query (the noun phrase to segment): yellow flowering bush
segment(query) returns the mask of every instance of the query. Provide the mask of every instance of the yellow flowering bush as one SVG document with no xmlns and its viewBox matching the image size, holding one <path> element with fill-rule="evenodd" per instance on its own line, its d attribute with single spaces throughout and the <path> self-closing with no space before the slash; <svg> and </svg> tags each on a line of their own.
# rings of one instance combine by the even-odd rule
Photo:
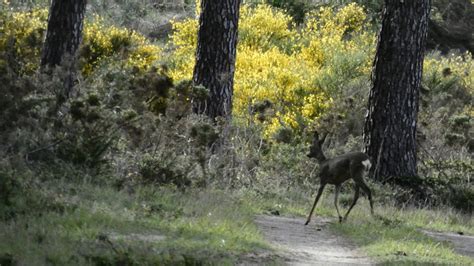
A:
<svg viewBox="0 0 474 266">
<path fill-rule="evenodd" d="M 237 64 L 235 78 L 234 105 L 234 112 L 238 115 L 254 115 L 251 111 L 254 105 L 265 100 L 272 103 L 276 115 L 263 122 L 267 127 L 266 135 L 270 136 L 277 131 L 279 127 L 286 127 L 298 130 L 309 124 L 326 106 L 327 98 L 323 92 L 317 88 L 311 85 L 312 78 L 307 67 L 296 58 L 288 55 L 276 48 L 263 52 L 253 50 L 248 47 L 242 47 L 237 58 Z"/>
<path fill-rule="evenodd" d="M 241 9 L 239 27 L 239 36 L 240 46 L 247 46 L 253 49 L 264 51 L 277 47 L 286 50 L 290 49 L 295 40 L 298 36 L 297 31 L 293 29 L 295 27 L 290 16 L 274 9 L 267 5 L 260 5 L 254 8 L 244 5 Z"/>
<path fill-rule="evenodd" d="M 239 26 L 239 38 L 235 77 L 233 111 L 235 116 L 259 121 L 265 128 L 264 134 L 268 137 L 273 137 L 281 128 L 290 129 L 296 133 L 311 125 L 332 103 L 331 94 L 342 88 L 347 79 L 368 78 L 370 73 L 371 58 L 375 45 L 375 35 L 364 32 L 366 16 L 362 8 L 354 3 L 337 10 L 330 8 L 322 8 L 317 12 L 311 13 L 306 23 L 301 30 L 295 28 L 290 16 L 267 5 L 261 4 L 254 7 L 242 5 Z M 184 80 L 192 78 L 198 24 L 196 19 L 189 19 L 182 22 L 173 22 L 174 33 L 171 39 L 171 44 L 175 49 L 171 59 L 171 74 L 174 80 Z M 255 106 L 267 101 L 272 110 L 263 117 L 255 112 Z"/>
<path fill-rule="evenodd" d="M 152 44 L 145 37 L 136 32 L 127 29 L 110 26 L 105 26 L 104 21 L 97 17 L 91 22 L 86 22 L 84 27 L 83 36 L 83 41 L 80 50 L 80 63 L 83 74 L 89 75 L 98 64 L 104 59 L 112 57 L 119 58 L 125 66 L 134 67 L 143 70 L 147 70 L 156 61 L 160 58 L 161 51 L 160 47 Z M 0 51 L 12 53 L 21 73 L 30 73 L 38 69 L 43 41 L 47 25 L 48 11 L 45 9 L 34 9 L 30 11 L 8 12 L 3 12 L 0 14 L 1 28 L 4 34 L 0 35 Z"/>
<path fill-rule="evenodd" d="M 181 22 L 173 22 L 173 34 L 171 37 L 171 43 L 175 49 L 172 56 L 170 60 L 171 67 L 170 72 L 171 76 L 176 80 L 190 80 L 192 77 L 193 70 L 195 62 L 195 51 L 197 43 L 197 35 L 198 21 L 195 19 L 188 19 Z"/>
<path fill-rule="evenodd" d="M 357 32 L 361 31 L 364 27 L 365 23 L 367 19 L 367 16 L 363 8 L 355 3 L 351 3 L 339 10 L 336 15 L 335 19 L 338 23 L 337 24 L 344 28 L 346 32 Z"/>
<path fill-rule="evenodd" d="M 2 13 L 2 18 L 0 18 L 1 30 L 3 34 L 0 35 L 0 51 L 12 53 L 15 57 L 16 64 L 20 73 L 30 73 L 37 69 L 39 64 L 43 37 L 45 31 L 48 13 L 47 10 L 41 9 L 33 9 L 33 10 L 25 12 Z"/>
<path fill-rule="evenodd" d="M 344 55 L 349 61 L 352 57 L 351 54 L 356 54 L 361 52 L 367 55 L 373 50 L 375 39 L 374 35 L 363 31 L 367 16 L 361 7 L 354 3 L 352 3 L 338 10 L 330 7 L 322 7 L 319 11 L 310 13 L 302 33 L 302 40 L 300 45 L 302 45 L 301 55 L 303 59 L 309 62 L 316 67 L 326 64 L 331 65 L 331 62 L 326 62 L 326 60 L 330 60 L 338 55 Z M 364 49 L 371 49 L 365 52 Z M 370 60 L 365 61 L 370 63 Z"/>
<path fill-rule="evenodd" d="M 119 56 L 124 58 L 125 65 L 144 70 L 148 69 L 156 61 L 160 58 L 161 51 L 160 47 L 149 43 L 146 37 L 134 31 L 113 26 L 106 26 L 101 17 L 97 17 L 91 22 L 87 22 L 84 27 L 83 38 L 81 49 L 81 65 L 83 73 L 87 75 L 104 59 L 114 56 Z"/>
</svg>

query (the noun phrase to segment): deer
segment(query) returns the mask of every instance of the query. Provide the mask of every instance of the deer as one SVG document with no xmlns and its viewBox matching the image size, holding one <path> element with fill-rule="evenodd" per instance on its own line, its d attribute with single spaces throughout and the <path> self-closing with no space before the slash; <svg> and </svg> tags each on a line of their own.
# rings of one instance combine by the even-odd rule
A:
<svg viewBox="0 0 474 266">
<path fill-rule="evenodd" d="M 359 192 L 361 188 L 367 196 L 370 202 L 371 214 L 374 215 L 373 207 L 372 194 L 370 189 L 364 181 L 364 177 L 368 172 L 372 164 L 369 156 L 362 152 L 352 152 L 328 159 L 324 154 L 322 150 L 322 146 L 328 134 L 325 134 L 320 140 L 318 132 L 315 131 L 313 139 L 310 148 L 310 152 L 306 155 L 310 158 L 315 158 L 318 162 L 320 166 L 319 171 L 320 185 L 315 200 L 308 217 L 305 225 L 309 224 L 315 208 L 322 194 L 324 189 L 327 184 L 335 185 L 335 193 L 334 202 L 340 223 L 347 220 L 348 215 L 356 203 L 359 197 Z M 351 178 L 355 184 L 355 192 L 353 200 L 346 214 L 342 218 L 338 206 L 338 196 L 340 191 L 341 185 Z"/>
</svg>

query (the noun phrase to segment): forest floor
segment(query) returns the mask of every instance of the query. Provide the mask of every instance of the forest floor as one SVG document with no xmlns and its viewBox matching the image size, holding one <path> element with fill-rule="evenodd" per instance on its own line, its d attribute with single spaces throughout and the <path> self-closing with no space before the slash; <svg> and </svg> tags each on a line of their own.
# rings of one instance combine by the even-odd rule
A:
<svg viewBox="0 0 474 266">
<path fill-rule="evenodd" d="M 332 219 L 317 217 L 311 223 L 305 227 L 303 218 L 293 218 L 278 216 L 261 215 L 257 217 L 256 222 L 258 227 L 261 231 L 267 241 L 277 249 L 277 253 L 283 262 L 292 265 L 340 265 L 349 264 L 366 265 L 373 264 L 367 256 L 360 251 L 358 247 L 345 238 L 328 229 L 329 224 L 334 222 Z"/>
<path fill-rule="evenodd" d="M 376 216 L 370 215 L 367 199 L 363 199 L 345 223 L 337 222 L 330 198 L 331 192 L 324 195 L 315 217 L 309 225 L 304 226 L 304 218 L 310 200 L 307 195 L 298 190 L 272 194 L 263 196 L 247 191 L 225 191 L 209 189 L 190 189 L 184 192 L 169 187 L 137 186 L 133 191 L 117 190 L 112 187 L 61 180 L 42 183 L 41 189 L 28 193 L 18 193 L 15 197 L 15 214 L 12 218 L 0 221 L 0 265 L 194 265 L 198 264 L 233 265 L 340 265 L 348 264 L 367 265 L 379 263 L 384 265 L 445 264 L 474 265 L 474 221 L 470 215 L 464 215 L 446 208 L 441 209 L 397 208 L 386 204 L 376 207 Z M 341 198 L 351 198 L 343 193 Z M 278 212 L 281 216 L 269 215 Z M 441 233 L 445 238 L 439 239 Z"/>
</svg>

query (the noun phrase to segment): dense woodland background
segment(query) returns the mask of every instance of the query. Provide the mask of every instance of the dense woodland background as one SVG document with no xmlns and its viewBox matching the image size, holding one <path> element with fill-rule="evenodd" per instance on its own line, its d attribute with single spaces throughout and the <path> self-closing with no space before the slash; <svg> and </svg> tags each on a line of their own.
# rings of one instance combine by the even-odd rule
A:
<svg viewBox="0 0 474 266">
<path fill-rule="evenodd" d="M 194 1 L 148 0 L 89 0 L 85 10 L 82 40 L 76 55 L 61 61 L 59 66 L 46 64 L 43 45 L 46 35 L 50 1 L 2 1 L 0 14 L 0 265 L 33 264 L 55 265 L 74 264 L 110 265 L 234 263 L 247 253 L 268 248 L 252 221 L 256 213 L 306 215 L 319 180 L 316 175 L 319 166 L 306 155 L 314 130 L 329 133 L 323 148 L 329 157 L 364 148 L 363 134 L 378 34 L 382 24 L 383 1 L 373 0 L 344 1 L 266 0 L 245 1 L 241 3 L 233 95 L 232 120 L 211 118 L 193 113 L 193 103 L 206 98 L 210 92 L 205 87 L 193 85 L 200 7 Z M 428 27 L 427 49 L 425 53 L 416 138 L 417 176 L 367 180 L 375 195 L 377 219 L 370 217 L 366 201 L 357 205 L 352 221 L 333 227 L 366 247 L 367 253 L 386 263 L 416 262 L 447 263 L 454 261 L 472 263 L 472 259 L 456 255 L 448 244 L 438 244 L 420 234 L 418 228 L 474 234 L 472 215 L 474 207 L 473 119 L 474 67 L 472 56 L 474 49 L 474 4 L 467 0 L 433 0 Z M 130 241 L 127 235 L 166 235 L 167 241 Z M 318 208 L 318 215 L 335 216 L 331 201 Z M 343 186 L 342 206 L 351 202 L 352 185 Z M 394 255 L 401 250 L 410 253 L 408 257 Z"/>
</svg>

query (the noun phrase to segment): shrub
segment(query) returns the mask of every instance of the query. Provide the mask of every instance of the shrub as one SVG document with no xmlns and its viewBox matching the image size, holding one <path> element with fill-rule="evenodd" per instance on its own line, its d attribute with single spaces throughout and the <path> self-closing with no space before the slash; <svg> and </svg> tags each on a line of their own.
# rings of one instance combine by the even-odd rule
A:
<svg viewBox="0 0 474 266">
<path fill-rule="evenodd" d="M 87 76 L 100 64 L 108 59 L 118 60 L 125 66 L 142 70 L 146 70 L 155 65 L 160 58 L 161 50 L 158 46 L 151 44 L 145 37 L 134 31 L 113 26 L 106 26 L 105 22 L 100 17 L 96 16 L 92 21 L 86 21 L 83 33 L 83 40 L 79 52 L 80 56 L 79 60 L 83 74 Z M 17 72 L 22 73 L 31 74 L 38 69 L 43 40 L 46 29 L 48 11 L 45 9 L 33 9 L 29 11 L 0 12 L 0 21 L 4 22 L 3 30 L 5 33 L 0 36 L 0 51 L 5 52 L 14 56 L 11 60 L 0 62 L 0 66 L 3 64 L 9 64 Z"/>
<path fill-rule="evenodd" d="M 23 74 L 31 74 L 39 67 L 41 49 L 47 21 L 48 12 L 44 9 L 31 9 L 33 10 L 22 12 L 0 12 L 0 22 L 2 31 L 2 35 L 0 35 L 0 50 L 1 52 L 9 55 L 10 57 L 4 58 L 5 61 L 0 61 L 0 65 L 6 64 L 11 67 L 13 71 Z"/>
<path fill-rule="evenodd" d="M 186 173 L 181 169 L 174 157 L 170 154 L 161 157 L 152 156 L 149 154 L 145 154 L 140 164 L 139 168 L 139 172 L 144 182 L 159 185 L 173 184 L 180 188 L 187 187 L 191 185 L 191 181 L 186 177 Z"/>
<path fill-rule="evenodd" d="M 54 164 L 58 161 L 65 161 L 87 169 L 102 170 L 110 163 L 109 152 L 117 149 L 119 144 L 131 145 L 137 138 L 130 137 L 141 130 L 135 123 L 138 117 L 153 117 L 166 111 L 171 96 L 169 92 L 173 84 L 171 80 L 162 69 L 148 66 L 141 67 L 125 64 L 123 60 L 117 60 L 113 62 L 97 64 L 94 71 L 89 73 L 86 79 L 80 78 L 74 89 L 75 93 L 74 98 L 67 99 L 62 106 L 56 106 L 55 101 L 63 86 L 62 78 L 68 70 L 59 65 L 50 75 L 38 72 L 25 72 L 23 68 L 18 71 L 6 63 L 0 66 L 0 79 L 3 84 L 0 110 L 3 114 L 0 124 L 0 144 L 2 156 L 16 156 L 30 160 Z M 0 54 L 0 62 L 21 60 L 23 55 L 7 49 Z M 110 55 L 109 60 L 120 55 Z M 158 106 L 156 99 L 163 104 Z"/>
<path fill-rule="evenodd" d="M 461 210 L 468 214 L 473 212 L 474 210 L 474 189 L 472 186 L 456 185 L 451 187 L 447 196 L 448 200 L 448 204 L 449 204 L 457 209 Z"/>
<path fill-rule="evenodd" d="M 430 91 L 436 93 L 447 92 L 457 85 L 470 94 L 474 93 L 474 64 L 472 61 L 472 55 L 468 52 L 461 54 L 452 54 L 445 57 L 436 52 L 429 54 L 424 62 L 424 83 Z"/>
<path fill-rule="evenodd" d="M 454 54 L 442 58 L 439 53 L 432 53 L 427 56 L 424 63 L 424 72 L 421 105 L 419 117 L 421 133 L 423 134 L 421 145 L 428 147 L 436 147 L 437 150 L 445 150 L 439 154 L 441 160 L 461 158 L 465 157 L 462 152 L 463 148 L 468 146 L 471 137 L 472 125 L 472 118 L 474 111 L 472 106 L 474 81 L 472 77 L 474 74 L 474 65 L 471 59 L 472 56 L 468 53 L 458 55 Z M 457 151 L 451 150 L 447 152 L 446 144 L 454 146 Z M 445 127 L 441 127 L 434 126 L 441 124 L 446 125 Z"/>
<path fill-rule="evenodd" d="M 266 0 L 266 4 L 267 3 L 272 6 L 286 10 L 287 13 L 292 16 L 293 20 L 298 24 L 299 24 L 303 23 L 307 12 L 309 11 L 311 7 L 308 1 L 302 0 L 293 0 L 289 1 L 279 0 Z"/>
<path fill-rule="evenodd" d="M 305 127 L 312 125 L 331 104 L 331 93 L 340 90 L 349 80 L 369 77 L 371 61 L 369 55 L 373 50 L 375 38 L 373 34 L 363 33 L 366 15 L 361 7 L 352 4 L 339 9 L 325 8 L 311 14 L 302 31 L 297 31 L 288 15 L 265 4 L 261 4 L 254 7 L 243 5 L 239 27 L 239 40 L 236 67 L 233 110 L 234 114 L 263 124 L 265 128 L 264 134 L 268 139 L 282 128 L 292 130 L 296 135 L 300 135 Z M 173 23 L 174 33 L 171 39 L 171 44 L 175 49 L 171 59 L 171 67 L 170 74 L 174 80 L 185 80 L 191 78 L 194 62 L 194 51 L 196 43 L 197 22 L 194 18 Z M 252 111 L 254 105 L 266 101 L 272 103 L 271 111 L 267 112 L 267 117 L 262 120 L 262 116 Z"/>
<path fill-rule="evenodd" d="M 96 68 L 101 61 L 110 58 L 120 58 L 125 66 L 146 70 L 154 65 L 154 64 L 160 57 L 161 49 L 157 46 L 150 43 L 145 37 L 134 31 L 113 26 L 106 26 L 104 22 L 100 17 L 96 16 L 93 21 L 85 24 L 82 43 L 80 51 L 80 58 L 81 68 L 84 74 L 87 75 Z"/>
<path fill-rule="evenodd" d="M 259 5 L 254 8 L 244 5 L 243 5 L 240 12 L 239 37 L 239 46 L 243 47 L 247 47 L 251 50 L 259 50 L 263 52 L 274 48 L 278 48 L 282 51 L 290 51 L 297 37 L 297 33 L 291 20 L 291 17 L 283 12 L 273 9 L 267 5 Z"/>
</svg>

